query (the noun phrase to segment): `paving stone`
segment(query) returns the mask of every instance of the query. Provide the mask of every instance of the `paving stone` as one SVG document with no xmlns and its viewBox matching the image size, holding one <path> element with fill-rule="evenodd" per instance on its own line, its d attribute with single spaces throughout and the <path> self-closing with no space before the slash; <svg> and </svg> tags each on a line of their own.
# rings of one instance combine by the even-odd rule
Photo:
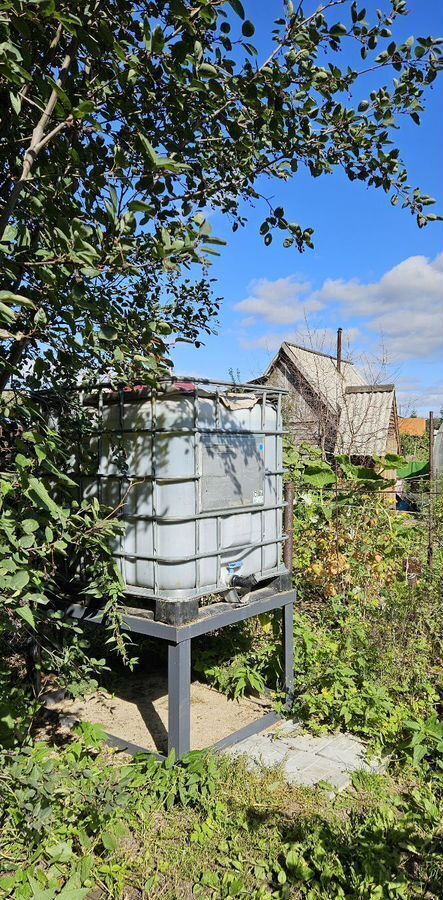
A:
<svg viewBox="0 0 443 900">
<path fill-rule="evenodd" d="M 342 765 L 353 768 L 358 768 L 365 759 L 366 748 L 359 740 L 343 735 L 336 736 L 318 752 L 319 756 L 342 764 Z"/>
<path fill-rule="evenodd" d="M 247 754 L 255 755 L 257 751 L 257 744 L 259 750 L 261 746 L 256 737 L 251 737 L 237 743 L 229 747 L 225 752 L 229 755 L 234 755 L 234 756 Z"/>
<path fill-rule="evenodd" d="M 386 770 L 389 758 L 366 760 L 366 748 L 362 741 L 351 735 L 341 734 L 318 736 L 304 732 L 299 723 L 288 720 L 280 725 L 274 726 L 266 732 L 252 736 L 225 751 L 232 756 L 246 755 L 248 768 L 256 769 L 261 766 L 270 767 L 281 765 L 289 783 L 310 786 L 325 780 L 337 790 L 342 790 L 350 785 L 353 771 L 377 772 Z"/>
<path fill-rule="evenodd" d="M 297 784 L 303 786 L 312 786 L 322 781 L 326 782 L 341 790 L 350 784 L 350 776 L 345 772 L 338 765 L 334 765 L 330 762 L 317 760 L 313 761 L 311 756 L 311 764 L 303 769 L 294 768 L 290 760 L 284 765 L 284 770 L 290 784 Z"/>
<path fill-rule="evenodd" d="M 295 750 L 287 752 L 284 766 L 285 771 L 294 770 L 302 771 L 310 766 L 319 759 L 316 755 L 306 751 L 293 751 Z M 324 766 L 330 764 L 325 761 L 319 761 L 319 764 Z"/>
<path fill-rule="evenodd" d="M 284 737 L 279 742 L 285 744 L 289 749 L 298 751 L 300 750 L 314 754 L 320 753 L 327 745 L 331 743 L 331 736 L 327 735 L 323 737 L 306 734 L 301 734 L 293 737 Z"/>
<path fill-rule="evenodd" d="M 284 762 L 287 755 L 287 751 L 274 747 L 264 747 L 258 755 L 259 761 L 266 767 L 273 767 L 277 765 L 280 765 Z"/>
<path fill-rule="evenodd" d="M 294 723 L 291 719 L 286 721 L 273 727 L 266 733 L 272 736 L 272 739 L 280 738 L 285 737 L 292 737 L 301 732 L 302 730 L 300 724 Z"/>
<path fill-rule="evenodd" d="M 252 763 L 254 768 L 261 766 L 268 768 L 277 766 L 283 763 L 287 755 L 287 751 L 281 748 L 270 745 L 266 743 L 258 744 L 255 743 L 245 747 L 243 742 L 239 743 L 225 752 L 232 757 L 246 756 L 250 763 Z"/>
</svg>

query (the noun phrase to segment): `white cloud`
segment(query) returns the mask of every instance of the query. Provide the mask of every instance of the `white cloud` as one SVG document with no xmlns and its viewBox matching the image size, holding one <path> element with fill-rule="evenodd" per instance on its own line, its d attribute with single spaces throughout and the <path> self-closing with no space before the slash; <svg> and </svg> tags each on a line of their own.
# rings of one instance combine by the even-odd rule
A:
<svg viewBox="0 0 443 900">
<path fill-rule="evenodd" d="M 312 290 L 308 282 L 294 276 L 274 280 L 261 279 L 251 284 L 249 295 L 233 308 L 247 315 L 241 326 L 247 329 L 261 322 L 283 327 L 301 322 L 309 315 L 315 329 L 321 323 L 315 314 L 333 304 L 338 318 L 342 316 L 351 319 L 367 336 L 359 342 L 368 350 L 377 338 L 383 343 L 389 362 L 394 363 L 415 359 L 435 358 L 439 352 L 443 352 L 443 252 L 434 261 L 420 255 L 409 257 L 385 273 L 378 281 L 365 283 L 357 279 L 327 279 L 319 290 Z M 284 333 L 273 333 L 242 341 L 244 347 L 274 349 L 285 339 L 290 340 L 291 336 Z"/>
<path fill-rule="evenodd" d="M 344 313 L 354 318 L 365 318 L 368 330 L 382 337 L 388 353 L 394 359 L 399 361 L 428 357 L 443 349 L 443 253 L 432 261 L 423 256 L 410 257 L 385 273 L 379 281 L 365 284 L 355 279 L 347 281 L 330 279 L 325 281 L 321 289 L 312 293 L 310 299 L 323 303 L 334 302 L 340 305 Z"/>
<path fill-rule="evenodd" d="M 250 294 L 233 307 L 237 311 L 247 314 L 248 318 L 243 323 L 246 328 L 255 323 L 256 317 L 259 317 L 268 323 L 275 325 L 289 325 L 302 320 L 306 313 L 315 312 L 322 308 L 322 304 L 317 300 L 306 298 L 301 300 L 301 295 L 306 295 L 311 289 L 311 284 L 307 281 L 297 281 L 294 276 L 272 280 L 262 279 L 252 282 L 249 287 Z"/>
</svg>

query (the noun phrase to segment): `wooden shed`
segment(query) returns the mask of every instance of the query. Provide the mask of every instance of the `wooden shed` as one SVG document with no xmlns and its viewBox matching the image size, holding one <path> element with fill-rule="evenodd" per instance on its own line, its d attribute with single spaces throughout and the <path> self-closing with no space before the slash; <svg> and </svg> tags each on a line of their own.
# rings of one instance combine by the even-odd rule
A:
<svg viewBox="0 0 443 900">
<path fill-rule="evenodd" d="M 395 389 L 393 384 L 368 384 L 363 375 L 350 360 L 339 358 L 290 343 L 285 341 L 265 373 L 254 382 L 288 390 L 284 411 L 286 424 L 298 444 L 305 442 L 320 447 L 326 454 L 337 455 L 341 453 L 360 459 L 388 453 L 398 453 L 400 445 Z"/>
</svg>

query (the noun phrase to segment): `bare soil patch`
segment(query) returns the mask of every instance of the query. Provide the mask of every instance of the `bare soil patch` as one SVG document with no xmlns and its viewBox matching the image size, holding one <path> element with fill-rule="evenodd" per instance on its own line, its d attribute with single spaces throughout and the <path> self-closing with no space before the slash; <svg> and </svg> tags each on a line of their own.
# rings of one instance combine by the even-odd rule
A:
<svg viewBox="0 0 443 900">
<path fill-rule="evenodd" d="M 50 712 L 57 713 L 62 724 L 72 725 L 74 720 L 87 721 L 102 725 L 108 733 L 150 750 L 167 753 L 167 734 L 168 712 L 167 677 L 161 672 L 136 672 L 116 677 L 113 694 L 101 689 L 87 698 L 61 700 Z M 270 708 L 270 703 L 262 698 L 245 698 L 233 700 L 204 684 L 194 681 L 191 686 L 191 749 L 201 749 L 210 746 L 235 731 L 263 716 Z"/>
</svg>

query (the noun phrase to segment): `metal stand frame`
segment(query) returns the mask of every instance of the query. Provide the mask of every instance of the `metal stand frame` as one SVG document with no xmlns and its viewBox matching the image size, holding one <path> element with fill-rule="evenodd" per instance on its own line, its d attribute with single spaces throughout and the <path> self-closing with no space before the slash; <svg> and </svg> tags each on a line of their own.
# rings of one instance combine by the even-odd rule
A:
<svg viewBox="0 0 443 900">
<path fill-rule="evenodd" d="M 293 613 L 296 596 L 295 590 L 276 593 L 270 587 L 255 591 L 253 600 L 243 606 L 236 606 L 226 603 L 215 603 L 200 609 L 195 621 L 181 625 L 171 625 L 155 621 L 153 614 L 147 611 L 130 608 L 123 617 L 124 627 L 136 633 L 168 641 L 168 753 L 174 750 L 178 760 L 190 750 L 191 715 L 191 642 L 193 638 L 254 617 L 266 613 L 282 610 L 282 638 L 284 658 L 284 685 L 287 706 L 291 703 L 294 681 Z M 272 711 L 213 745 L 214 749 L 219 750 L 231 745 L 276 723 L 280 717 Z M 89 614 L 84 605 L 74 604 L 66 611 L 69 615 L 85 622 L 102 623 L 103 615 L 99 611 Z M 107 739 L 111 745 L 132 753 L 153 752 L 109 734 Z"/>
</svg>

